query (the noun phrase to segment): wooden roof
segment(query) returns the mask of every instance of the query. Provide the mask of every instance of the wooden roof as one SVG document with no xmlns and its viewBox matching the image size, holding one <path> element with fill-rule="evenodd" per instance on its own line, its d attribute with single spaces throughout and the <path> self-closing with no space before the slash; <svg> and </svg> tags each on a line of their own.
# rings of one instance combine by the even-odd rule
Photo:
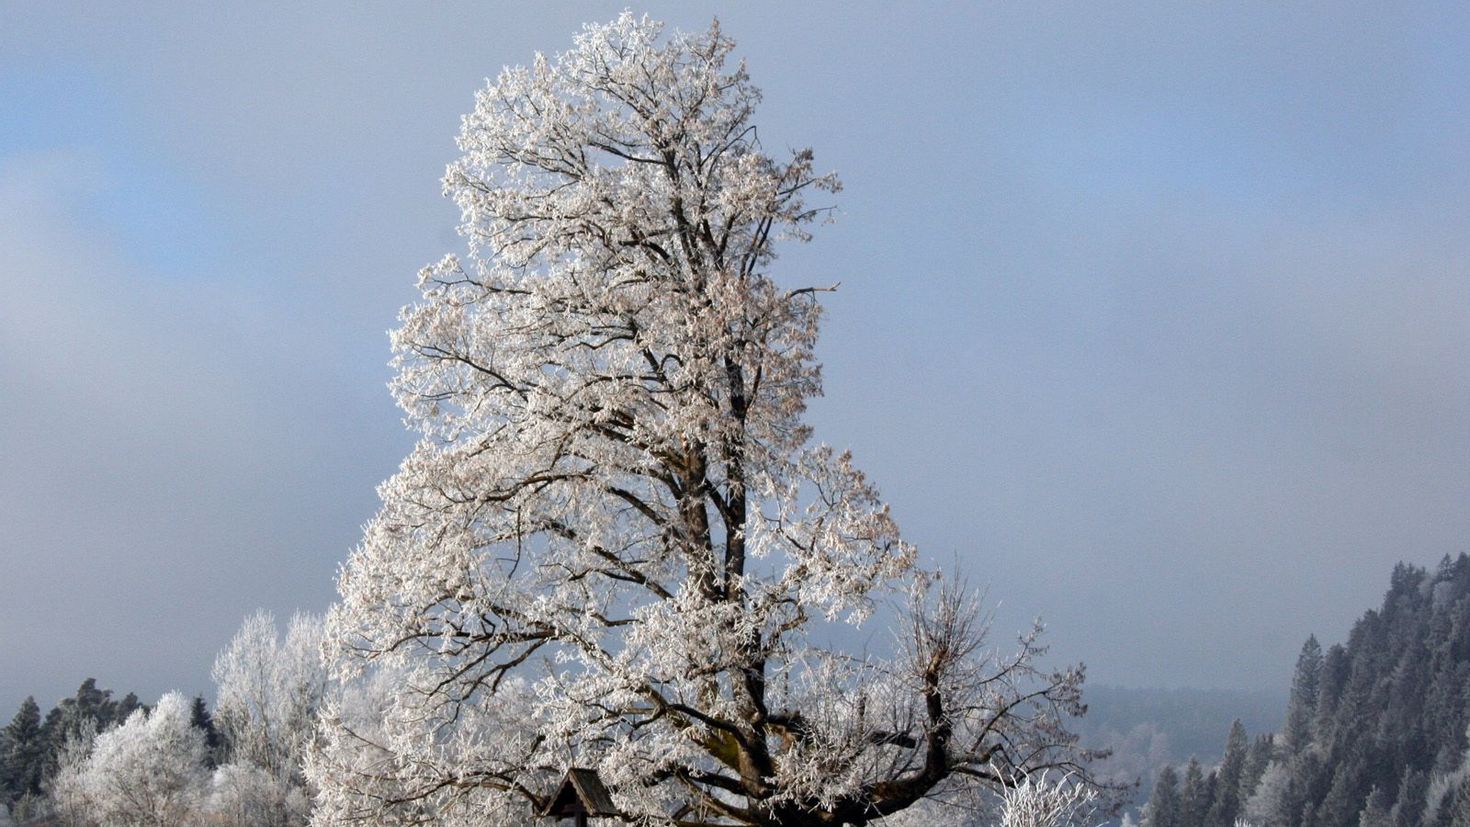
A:
<svg viewBox="0 0 1470 827">
<path fill-rule="evenodd" d="M 589 769 L 573 768 L 568 771 L 556 793 L 542 812 L 543 816 L 563 817 L 581 814 L 596 816 L 617 817 L 618 813 L 609 793 L 596 772 Z"/>
</svg>

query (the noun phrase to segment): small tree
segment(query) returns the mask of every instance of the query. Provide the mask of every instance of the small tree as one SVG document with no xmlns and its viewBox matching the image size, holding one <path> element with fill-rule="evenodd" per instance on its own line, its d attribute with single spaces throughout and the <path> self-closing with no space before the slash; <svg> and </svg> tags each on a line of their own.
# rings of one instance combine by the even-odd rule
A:
<svg viewBox="0 0 1470 827">
<path fill-rule="evenodd" d="M 1272 761 L 1267 767 L 1254 792 L 1244 805 L 1244 817 L 1253 823 L 1271 825 L 1292 823 L 1293 815 L 1300 810 L 1298 796 L 1293 788 L 1290 765 L 1281 761 Z"/>
<path fill-rule="evenodd" d="M 1178 772 L 1171 766 L 1165 766 L 1159 773 L 1144 812 L 1143 822 L 1146 827 L 1188 827 L 1182 819 L 1182 803 L 1180 794 Z"/>
<path fill-rule="evenodd" d="M 229 763 L 214 770 L 209 797 L 203 808 L 220 827 L 279 827 L 292 824 L 305 824 L 309 809 L 309 800 L 304 789 L 299 786 L 285 783 L 264 768 L 247 763 Z"/>
<path fill-rule="evenodd" d="M 99 816 L 89 785 L 88 764 L 96 737 L 94 722 L 89 721 L 84 726 L 82 732 L 69 737 L 60 752 L 55 775 L 48 782 L 50 811 L 64 827 L 91 827 L 96 824 Z"/>
<path fill-rule="evenodd" d="M 316 822 L 520 823 L 568 766 L 596 767 L 628 818 L 663 818 L 680 811 L 747 825 L 862 825 L 948 788 L 1004 784 L 1050 766 L 1072 767 L 1077 754 L 1060 720 L 1079 711 L 1080 670 L 1038 672 L 1038 631 L 1025 635 L 1011 654 L 991 649 L 973 601 L 959 589 L 933 590 L 874 487 L 845 454 L 811 443 L 801 414 L 821 385 L 813 351 L 820 312 L 812 287 L 780 288 L 770 274 L 777 238 L 804 239 L 821 211 L 806 198 L 839 188 L 835 177 L 816 173 L 810 150 L 780 160 L 765 153 L 751 119 L 759 97 L 720 29 L 662 38 L 660 24 L 626 14 L 611 24 L 586 27 L 569 52 L 505 71 L 481 93 L 459 136 L 464 156 L 449 169 L 444 186 L 462 209 L 469 259 L 448 258 L 421 272 L 422 302 L 405 310 L 395 335 L 397 399 L 423 438 L 380 494 L 384 503 L 342 573 L 326 649 L 345 679 L 379 667 L 403 676 L 370 734 L 331 708 L 312 774 L 323 790 Z M 906 651 L 892 661 L 851 656 L 811 630 L 815 621 L 861 622 L 891 595 L 909 607 Z"/>
<path fill-rule="evenodd" d="M 1240 789 L 1245 771 L 1249 744 L 1245 729 L 1241 721 L 1237 719 L 1233 723 L 1228 736 L 1215 787 L 1215 795 L 1207 817 L 1207 827 L 1232 827 L 1240 812 Z"/>
</svg>

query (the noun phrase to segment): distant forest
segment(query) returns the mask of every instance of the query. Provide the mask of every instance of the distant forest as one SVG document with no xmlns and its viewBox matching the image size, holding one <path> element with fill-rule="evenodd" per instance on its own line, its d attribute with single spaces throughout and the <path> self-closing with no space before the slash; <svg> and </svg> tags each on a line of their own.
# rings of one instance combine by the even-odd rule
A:
<svg viewBox="0 0 1470 827">
<path fill-rule="evenodd" d="M 1470 827 L 1470 762 L 1467 758 L 1467 711 L 1470 707 L 1470 556 L 1446 557 L 1434 572 L 1401 563 L 1395 568 L 1381 609 L 1368 611 L 1352 628 L 1347 643 L 1323 649 L 1314 636 L 1301 649 L 1281 731 L 1251 739 L 1241 721 L 1231 727 L 1220 762 L 1208 771 L 1197 759 L 1181 770 L 1168 766 L 1157 775 L 1143 818 L 1145 827 L 1232 827 L 1238 819 L 1258 827 Z"/>
<path fill-rule="evenodd" d="M 1085 746 L 1110 752 L 1093 766 L 1098 777 L 1132 787 L 1125 803 L 1135 808 L 1148 799 L 1150 782 L 1166 766 L 1183 766 L 1191 757 L 1207 765 L 1219 763 L 1225 746 L 1220 737 L 1237 719 L 1251 732 L 1270 732 L 1279 730 L 1284 720 L 1288 680 L 1283 676 L 1280 689 L 1238 690 L 1186 688 L 1137 688 L 1103 685 L 1087 687 L 1084 694 L 1089 712 L 1074 725 Z"/>
</svg>

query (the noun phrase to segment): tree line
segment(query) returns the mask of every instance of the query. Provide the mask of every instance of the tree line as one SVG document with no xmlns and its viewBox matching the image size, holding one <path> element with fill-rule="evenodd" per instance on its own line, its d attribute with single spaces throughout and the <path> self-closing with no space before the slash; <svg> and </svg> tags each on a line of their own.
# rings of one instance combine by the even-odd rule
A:
<svg viewBox="0 0 1470 827">
<path fill-rule="evenodd" d="M 26 697 L 9 723 L 0 732 L 0 802 L 21 819 L 39 814 L 50 781 L 54 778 L 68 744 L 82 738 L 84 734 L 107 730 L 127 720 L 135 711 L 147 709 L 131 691 L 120 699 L 115 699 L 111 690 L 98 688 L 95 678 L 86 678 L 72 697 L 65 698 L 43 716 L 34 697 Z M 202 698 L 197 698 L 195 707 L 201 716 L 201 723 L 216 737 Z"/>
</svg>

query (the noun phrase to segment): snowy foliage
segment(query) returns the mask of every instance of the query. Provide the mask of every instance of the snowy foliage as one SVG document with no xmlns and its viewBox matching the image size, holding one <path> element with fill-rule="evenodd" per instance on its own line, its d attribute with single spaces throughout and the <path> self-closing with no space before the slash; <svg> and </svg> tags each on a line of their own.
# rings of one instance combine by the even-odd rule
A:
<svg viewBox="0 0 1470 827">
<path fill-rule="evenodd" d="M 394 337 L 397 400 L 422 439 L 379 491 L 383 504 L 342 573 L 324 648 L 342 681 L 379 681 L 328 704 L 309 775 L 322 788 L 314 823 L 523 824 L 569 766 L 596 768 L 628 818 L 776 825 L 864 823 L 950 789 L 1001 784 L 1019 771 L 1072 764 L 1077 755 L 1060 719 L 1079 710 L 1080 672 L 1038 673 L 1038 632 L 1027 633 L 1012 652 L 991 647 L 973 599 L 920 570 L 877 491 L 846 454 L 811 442 L 801 414 L 821 383 L 813 352 L 820 311 L 812 286 L 779 287 L 770 274 L 777 238 L 803 240 L 823 210 L 806 199 L 839 188 L 804 149 L 783 160 L 765 154 L 751 119 L 759 97 L 720 29 L 664 37 L 660 24 L 625 13 L 611 24 L 587 26 L 567 53 L 501 72 L 466 118 L 444 188 L 461 208 L 468 258 L 448 257 L 420 273 L 421 301 L 404 310 Z M 809 630 L 813 621 L 860 623 L 885 599 L 909 606 L 905 651 L 887 661 L 834 651 Z"/>
<path fill-rule="evenodd" d="M 228 762 L 216 771 L 210 809 L 229 823 L 262 827 L 282 827 L 305 823 L 309 798 L 302 766 L 316 730 L 316 719 L 329 683 L 321 660 L 322 620 L 317 616 L 298 614 L 292 617 L 284 637 L 280 637 L 274 617 L 261 611 L 247 618 L 228 646 L 217 656 L 213 670 L 218 696 L 213 719 L 225 742 Z"/>
<path fill-rule="evenodd" d="M 1245 808 L 1246 817 L 1253 823 L 1268 824 L 1284 823 L 1291 815 L 1285 811 L 1289 809 L 1291 776 L 1289 764 L 1278 760 L 1270 763 L 1255 790 L 1246 803 Z"/>
<path fill-rule="evenodd" d="M 277 827 L 281 825 L 304 824 L 309 816 L 310 800 L 303 787 L 287 782 L 263 767 L 248 763 L 231 763 L 219 766 L 212 776 L 210 793 L 203 807 L 213 823 L 228 827 Z"/>
<path fill-rule="evenodd" d="M 88 763 L 96 738 L 95 725 L 83 727 L 81 731 L 68 738 L 58 756 L 57 769 L 49 784 L 49 797 L 51 810 L 64 824 L 82 827 L 93 822 L 93 805 L 89 788 L 90 781 L 87 775 Z"/>
<path fill-rule="evenodd" d="M 88 753 L 84 744 L 68 751 L 68 757 L 56 779 L 53 795 L 59 810 L 71 824 L 95 824 L 110 827 L 175 827 L 192 821 L 207 790 L 208 776 L 204 769 L 205 749 L 203 733 L 190 725 L 190 700 L 177 693 L 165 694 L 150 714 L 138 709 L 124 723 L 97 736 Z"/>
<path fill-rule="evenodd" d="M 212 672 L 218 694 L 213 719 L 225 741 L 231 761 L 252 764 L 285 779 L 299 773 L 300 763 L 314 731 L 314 718 L 326 688 L 326 673 L 321 661 L 322 618 L 301 613 L 292 617 L 283 640 L 279 635 L 275 618 L 264 611 L 248 616 L 231 642 L 216 658 Z"/>
<path fill-rule="evenodd" d="M 1002 812 L 998 827 L 1068 827 L 1081 824 L 1099 811 L 1097 789 L 1087 783 L 1080 783 L 1068 773 L 1058 776 L 1043 772 L 1021 779 L 1017 784 L 1006 788 L 1002 794 Z"/>
</svg>

